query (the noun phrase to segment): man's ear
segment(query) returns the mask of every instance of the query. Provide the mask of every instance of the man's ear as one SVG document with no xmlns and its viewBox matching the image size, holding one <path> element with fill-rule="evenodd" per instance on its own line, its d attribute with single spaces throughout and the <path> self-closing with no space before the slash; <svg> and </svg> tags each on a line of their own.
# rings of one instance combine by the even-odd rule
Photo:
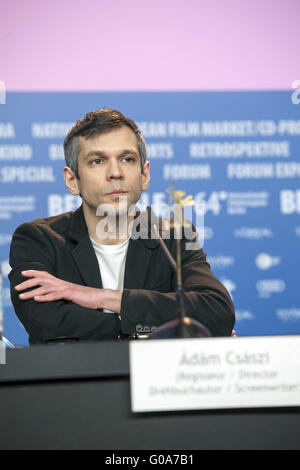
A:
<svg viewBox="0 0 300 470">
<path fill-rule="evenodd" d="M 63 170 L 63 177 L 64 175 L 65 184 L 68 190 L 71 194 L 75 196 L 80 194 L 79 183 L 78 179 L 73 171 L 70 167 L 66 166 L 65 166 Z"/>
<path fill-rule="evenodd" d="M 148 161 L 146 161 L 144 165 L 143 171 L 142 174 L 142 191 L 147 190 L 148 187 L 150 182 L 150 162 Z"/>
</svg>

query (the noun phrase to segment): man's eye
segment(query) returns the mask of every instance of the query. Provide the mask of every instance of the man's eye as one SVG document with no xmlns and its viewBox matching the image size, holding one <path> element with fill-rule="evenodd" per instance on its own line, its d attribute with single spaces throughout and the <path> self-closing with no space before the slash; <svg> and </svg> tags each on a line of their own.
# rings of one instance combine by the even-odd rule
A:
<svg viewBox="0 0 300 470">
<path fill-rule="evenodd" d="M 127 157 L 123 157 L 122 161 L 129 162 L 129 163 L 134 161 L 134 158 L 130 156 L 125 156 Z"/>
<path fill-rule="evenodd" d="M 103 161 L 102 159 L 98 158 L 96 159 L 91 160 L 91 161 L 90 163 L 94 165 L 98 165 L 102 163 Z"/>
</svg>

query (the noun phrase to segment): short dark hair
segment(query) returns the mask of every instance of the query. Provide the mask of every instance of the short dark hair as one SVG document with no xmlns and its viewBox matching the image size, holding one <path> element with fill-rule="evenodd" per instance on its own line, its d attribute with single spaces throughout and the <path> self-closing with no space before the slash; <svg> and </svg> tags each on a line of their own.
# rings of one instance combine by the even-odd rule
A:
<svg viewBox="0 0 300 470">
<path fill-rule="evenodd" d="M 87 113 L 84 117 L 77 121 L 75 125 L 70 129 L 64 141 L 64 150 L 66 165 L 73 170 L 79 180 L 78 167 L 78 155 L 80 151 L 78 136 L 90 137 L 107 132 L 115 128 L 119 128 L 123 126 L 129 127 L 136 135 L 139 152 L 141 160 L 141 164 L 142 172 L 147 158 L 146 153 L 146 146 L 145 141 L 140 130 L 133 120 L 127 117 L 119 111 L 107 108 L 101 108 L 101 109 Z"/>
</svg>

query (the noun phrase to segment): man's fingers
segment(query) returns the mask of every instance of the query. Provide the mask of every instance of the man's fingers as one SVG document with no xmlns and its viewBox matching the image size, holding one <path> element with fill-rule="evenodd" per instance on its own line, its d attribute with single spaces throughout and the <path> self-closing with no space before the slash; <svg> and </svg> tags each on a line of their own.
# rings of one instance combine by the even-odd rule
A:
<svg viewBox="0 0 300 470">
<path fill-rule="evenodd" d="M 94 290 L 85 286 L 78 285 L 59 279 L 45 271 L 29 270 L 20 272 L 24 277 L 28 277 L 29 279 L 15 286 L 16 291 L 23 291 L 28 289 L 32 289 L 28 292 L 23 292 L 19 294 L 19 299 L 24 300 L 33 299 L 38 302 L 49 302 L 64 299 L 86 307 L 95 309 L 100 308 L 98 295 L 95 295 Z"/>
<path fill-rule="evenodd" d="M 16 286 L 15 287 L 16 290 L 23 290 L 36 286 L 41 285 L 45 286 L 46 285 L 52 285 L 56 281 L 61 281 L 56 278 L 50 274 L 46 272 L 40 271 L 31 270 L 27 271 L 23 271 L 22 273 L 25 277 L 29 277 L 32 279 L 29 279 Z"/>
<path fill-rule="evenodd" d="M 27 277 L 34 277 L 38 276 L 41 277 L 52 278 L 53 276 L 49 273 L 47 271 L 31 270 L 24 270 L 26 271 L 21 271 L 22 276 Z"/>
<path fill-rule="evenodd" d="M 49 288 L 48 290 L 44 288 L 41 287 L 33 290 L 29 292 L 19 294 L 19 298 L 23 300 L 27 300 L 28 299 L 33 298 L 36 296 L 45 295 L 43 294 L 49 293 Z"/>
<path fill-rule="evenodd" d="M 64 298 L 64 294 L 63 292 L 55 291 L 52 290 L 52 288 L 50 292 L 48 288 L 38 288 L 40 289 L 35 289 L 29 292 L 25 293 L 19 295 L 19 298 L 22 300 L 34 299 L 35 301 L 42 302 L 57 300 Z"/>
<path fill-rule="evenodd" d="M 43 295 L 36 295 L 34 296 L 34 300 L 38 302 L 45 302 L 59 300 L 62 298 L 63 298 L 63 294 L 59 295 L 60 294 L 54 292 L 49 294 Z"/>
<path fill-rule="evenodd" d="M 16 286 L 15 287 L 16 290 L 24 290 L 28 288 L 36 286 L 41 284 L 41 279 L 37 278 L 32 278 L 32 279 L 25 281 L 20 284 Z"/>
</svg>

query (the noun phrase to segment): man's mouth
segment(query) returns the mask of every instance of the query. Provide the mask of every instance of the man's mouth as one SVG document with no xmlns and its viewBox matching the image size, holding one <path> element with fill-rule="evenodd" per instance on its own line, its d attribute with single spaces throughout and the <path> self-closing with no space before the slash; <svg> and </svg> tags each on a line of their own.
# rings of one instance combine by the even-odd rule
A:
<svg viewBox="0 0 300 470">
<path fill-rule="evenodd" d="M 127 191 L 121 190 L 121 189 L 119 190 L 114 190 L 111 192 L 106 195 L 118 195 L 127 194 Z"/>
</svg>

